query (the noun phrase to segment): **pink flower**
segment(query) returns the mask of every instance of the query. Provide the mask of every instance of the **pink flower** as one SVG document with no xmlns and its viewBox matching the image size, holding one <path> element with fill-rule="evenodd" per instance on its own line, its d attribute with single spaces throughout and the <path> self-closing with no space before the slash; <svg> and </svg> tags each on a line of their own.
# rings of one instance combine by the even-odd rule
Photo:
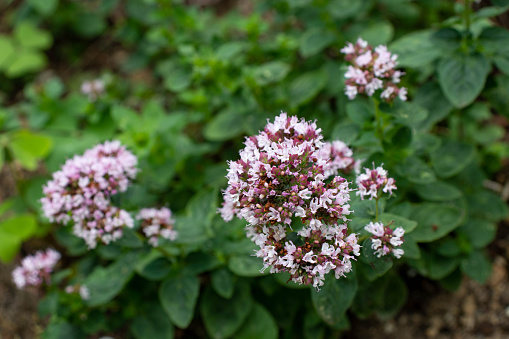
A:
<svg viewBox="0 0 509 339">
<path fill-rule="evenodd" d="M 133 227 L 134 223 L 128 212 L 111 206 L 110 196 L 120 192 L 126 191 L 129 183 L 137 174 L 137 158 L 123 147 L 119 141 L 108 141 L 87 151 L 82 155 L 76 156 L 66 161 L 61 170 L 53 173 L 53 180 L 49 181 L 43 188 L 44 196 L 41 201 L 44 214 L 49 220 L 66 225 L 71 219 L 74 223 L 74 233 L 85 240 L 89 248 L 95 248 L 98 240 L 106 244 L 117 239 L 122 236 L 122 227 Z"/>
<path fill-rule="evenodd" d="M 341 51 L 345 56 L 345 60 L 351 63 L 345 75 L 345 93 L 351 101 L 359 94 L 365 94 L 372 97 L 376 91 L 381 90 L 380 98 L 389 103 L 397 97 L 402 101 L 406 101 L 407 90 L 403 87 L 399 88 L 396 84 L 400 82 L 400 77 L 405 73 L 395 70 L 397 63 L 397 56 L 389 52 L 386 46 L 381 45 L 374 48 L 365 41 L 359 38 L 354 46 L 350 41 Z"/>
<path fill-rule="evenodd" d="M 340 170 L 348 170 L 354 162 L 350 149 L 343 142 L 323 143 L 321 132 L 314 122 L 307 122 L 296 117 L 288 117 L 286 113 L 282 113 L 259 134 L 246 139 L 244 149 L 240 151 L 240 160 L 229 162 L 228 186 L 224 193 L 224 205 L 219 211 L 226 221 L 231 220 L 234 215 L 247 221 L 247 236 L 261 248 L 255 254 L 264 260 L 264 270 L 270 267 L 270 272 L 290 272 L 292 281 L 302 284 L 312 284 L 317 288 L 323 284 L 324 276 L 332 270 L 338 278 L 349 272 L 352 268 L 349 260 L 358 254 L 356 243 L 357 239 L 354 234 L 348 235 L 347 228 L 344 224 L 346 217 L 350 212 L 348 203 L 350 190 L 347 181 L 339 176 L 334 176 L 329 183 L 324 182 L 328 177 L 334 175 Z M 301 238 L 302 244 L 296 245 L 287 238 L 291 232 Z M 303 228 L 293 230 L 295 218 L 299 218 Z"/>
<path fill-rule="evenodd" d="M 382 168 L 382 166 L 375 168 L 373 163 L 373 169 L 364 168 L 365 172 L 358 175 L 356 181 L 358 188 L 356 195 L 359 195 L 363 200 L 365 196 L 370 196 L 370 200 L 374 198 L 376 199 L 380 198 L 381 190 L 382 192 L 392 194 L 392 190 L 396 190 L 395 181 L 393 178 L 388 178 L 387 171 Z"/>
<path fill-rule="evenodd" d="M 149 243 L 156 248 L 158 245 L 158 238 L 161 237 L 174 241 L 178 233 L 173 229 L 175 221 L 172 218 L 172 214 L 170 209 L 164 207 L 160 209 L 150 208 L 145 208 L 141 210 L 135 218 L 142 221 L 141 225 L 143 232 L 148 239 L 149 237 Z"/>
<path fill-rule="evenodd" d="M 46 284 L 50 284 L 50 274 L 53 270 L 53 268 L 61 257 L 60 253 L 52 249 L 49 249 L 44 252 L 39 250 L 35 255 L 26 257 L 22 260 L 21 265 L 16 268 L 12 273 L 13 279 L 17 287 L 21 289 L 27 286 L 38 286 L 45 282 Z"/>
<path fill-rule="evenodd" d="M 375 223 L 371 222 L 363 228 L 372 234 L 372 249 L 375 250 L 375 254 L 379 257 L 387 255 L 391 253 L 398 259 L 405 253 L 402 249 L 395 247 L 400 247 L 403 242 L 404 229 L 400 227 L 393 230 L 390 228 L 385 226 L 380 222 Z"/>
</svg>

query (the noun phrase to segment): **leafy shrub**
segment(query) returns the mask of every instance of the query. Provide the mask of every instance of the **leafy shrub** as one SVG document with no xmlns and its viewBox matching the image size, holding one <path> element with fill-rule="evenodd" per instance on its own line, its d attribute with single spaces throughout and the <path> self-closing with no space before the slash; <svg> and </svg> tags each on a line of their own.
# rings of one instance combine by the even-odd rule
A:
<svg viewBox="0 0 509 339">
<path fill-rule="evenodd" d="M 31 52 L 40 54 L 53 41 L 48 62 L 57 72 L 33 76 L 44 64 L 12 74 L 0 58 L 0 71 L 7 76 L 25 75 L 16 83 L 0 81 L 0 89 L 8 95 L 23 91 L 19 101 L 7 102 L 0 111 L 2 159 L 17 178 L 18 195 L 3 203 L 0 227 L 0 259 L 10 261 L 25 239 L 50 233 L 67 259 L 53 275 L 39 309 L 41 316 L 51 316 L 43 338 L 78 338 L 99 333 L 127 333 L 134 338 L 173 337 L 178 330 L 199 337 L 323 337 L 348 328 L 350 317 L 389 317 L 397 313 L 406 300 L 405 272 L 411 270 L 450 289 L 458 288 L 464 274 L 482 283 L 489 277 L 491 264 L 483 249 L 495 238 L 497 222 L 507 217 L 507 207 L 500 197 L 483 186 L 484 181 L 500 169 L 509 149 L 502 139 L 506 130 L 493 122 L 495 116 L 507 116 L 507 30 L 493 25 L 488 18 L 507 10 L 505 0 L 473 13 L 467 5 L 433 1 L 409 2 L 398 0 L 331 1 L 285 0 L 261 2 L 246 16 L 234 10 L 219 17 L 211 11 L 174 2 L 141 0 L 89 2 L 29 1 L 7 9 L 13 33 L 0 40 L 23 46 L 35 36 L 17 38 L 17 31 L 52 32 L 53 38 L 38 39 Z M 259 249 L 245 236 L 245 222 L 236 219 L 226 224 L 216 212 L 220 204 L 220 190 L 226 188 L 227 160 L 236 160 L 245 136 L 256 135 L 281 109 L 317 123 L 326 139 L 346 142 L 365 167 L 382 164 L 398 185 L 391 199 L 362 200 L 354 191 L 350 195 L 349 231 L 363 238 L 361 253 L 345 278 L 326 275 L 320 291 L 289 281 L 290 273 L 261 274 L 262 260 L 252 255 Z M 71 227 L 52 226 L 40 213 L 41 186 L 48 181 L 48 175 L 23 176 L 24 170 L 46 169 L 54 173 L 68 159 L 103 141 L 117 139 L 138 158 L 139 174 L 125 192 L 111 195 L 110 205 L 133 214 L 143 208 L 170 206 L 178 235 L 174 241 L 160 238 L 156 248 L 147 243 L 138 220 L 132 229 L 123 227 L 122 238 L 89 251 L 86 242 L 74 235 Z M 373 45 L 388 44 L 406 73 L 401 84 L 408 89 L 408 101 L 380 102 L 361 96 L 350 102 L 344 94 L 344 73 L 348 68 L 339 49 L 360 36 Z M 371 237 L 364 227 L 374 221 L 404 229 L 403 256 L 398 260 L 374 254 Z M 85 73 L 92 61 L 86 59 L 89 44 L 112 45 L 119 50 L 115 72 Z M 56 54 L 72 69 L 71 75 L 57 69 Z M 347 181 L 354 183 L 355 173 L 345 174 Z M 83 81 L 98 80 L 82 88 Z"/>
</svg>

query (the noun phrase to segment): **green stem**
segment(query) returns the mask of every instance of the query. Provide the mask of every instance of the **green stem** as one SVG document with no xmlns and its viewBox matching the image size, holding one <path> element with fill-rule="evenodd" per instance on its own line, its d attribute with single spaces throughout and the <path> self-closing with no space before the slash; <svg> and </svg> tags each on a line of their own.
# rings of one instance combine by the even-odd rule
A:
<svg viewBox="0 0 509 339">
<path fill-rule="evenodd" d="M 470 19 L 470 11 L 471 13 L 470 6 L 470 0 L 464 0 L 465 8 L 464 12 L 465 20 L 466 31 L 469 32 L 470 32 L 470 28 L 471 24 Z"/>
<path fill-rule="evenodd" d="M 383 131 L 381 121 L 381 113 L 379 107 L 379 101 L 375 98 L 373 98 L 375 106 L 375 111 L 376 125 L 375 134 L 380 141 L 383 142 Z"/>
<path fill-rule="evenodd" d="M 376 201 L 375 208 L 376 206 L 375 213 L 375 222 L 378 222 L 379 220 L 378 204 L 379 200 L 377 197 L 375 200 Z"/>
</svg>

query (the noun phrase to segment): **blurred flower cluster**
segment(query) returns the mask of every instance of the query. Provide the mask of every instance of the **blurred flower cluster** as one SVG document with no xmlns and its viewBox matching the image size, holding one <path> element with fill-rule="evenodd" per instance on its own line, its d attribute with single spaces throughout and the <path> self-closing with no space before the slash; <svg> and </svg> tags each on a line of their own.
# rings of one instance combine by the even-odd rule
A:
<svg viewBox="0 0 509 339">
<path fill-rule="evenodd" d="M 66 224 L 72 219 L 74 223 L 74 234 L 84 239 L 89 248 L 95 248 L 98 240 L 107 244 L 122 237 L 122 230 L 124 226 L 132 228 L 134 225 L 134 221 L 128 212 L 111 205 L 110 196 L 117 193 L 126 191 L 129 183 L 136 175 L 137 158 L 123 147 L 119 141 L 108 141 L 103 144 L 100 144 L 80 155 L 66 161 L 61 170 L 53 173 L 53 179 L 42 188 L 45 195 L 41 200 L 43 211 L 50 221 Z"/>
<path fill-rule="evenodd" d="M 50 285 L 50 274 L 58 261 L 62 257 L 58 251 L 52 249 L 48 249 L 45 251 L 39 251 L 34 255 L 25 257 L 22 261 L 20 266 L 13 270 L 12 274 L 14 282 L 19 289 L 29 286 L 40 286 L 43 282 Z"/>
<path fill-rule="evenodd" d="M 143 232 L 152 246 L 157 247 L 158 245 L 158 236 L 171 240 L 175 240 L 178 232 L 173 229 L 175 221 L 172 218 L 172 213 L 170 209 L 164 207 L 159 209 L 153 208 L 147 208 L 141 209 L 135 219 L 142 220 L 141 227 Z"/>
<path fill-rule="evenodd" d="M 382 90 L 379 97 L 386 102 L 392 102 L 397 96 L 401 101 L 406 101 L 407 89 L 396 85 L 400 82 L 400 78 L 404 73 L 395 69 L 397 65 L 397 56 L 388 51 L 386 46 L 380 45 L 373 49 L 367 42 L 359 38 L 355 44 L 349 42 L 341 51 L 345 56 L 345 60 L 350 63 L 345 74 L 345 93 L 351 101 L 359 94 L 365 94 L 370 97 L 374 95 L 377 90 Z"/>
</svg>

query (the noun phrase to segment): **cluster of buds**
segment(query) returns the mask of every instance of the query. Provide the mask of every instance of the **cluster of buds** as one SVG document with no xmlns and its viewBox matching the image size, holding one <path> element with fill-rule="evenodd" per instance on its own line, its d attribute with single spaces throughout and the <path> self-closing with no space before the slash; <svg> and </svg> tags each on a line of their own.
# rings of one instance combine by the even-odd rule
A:
<svg viewBox="0 0 509 339">
<path fill-rule="evenodd" d="M 121 238 L 123 226 L 132 228 L 135 224 L 129 213 L 111 205 L 110 196 L 126 190 L 131 179 L 135 178 L 137 171 L 137 158 L 123 147 L 119 141 L 110 141 L 100 144 L 80 155 L 66 161 L 61 170 L 53 173 L 53 178 L 42 188 L 45 195 L 41 200 L 43 211 L 45 215 L 50 221 L 65 224 L 72 220 L 74 221 L 74 233 L 85 240 L 89 248 L 95 248 L 98 240 L 106 244 Z"/>
<path fill-rule="evenodd" d="M 339 160 L 336 164 L 330 159 L 331 151 L 320 152 L 324 145 L 321 131 L 314 122 L 307 122 L 296 117 L 288 117 L 286 113 L 282 113 L 259 134 L 245 139 L 245 149 L 240 151 L 240 160 L 229 162 L 228 179 L 229 185 L 224 193 L 223 207 L 219 210 L 224 220 L 230 221 L 235 215 L 248 221 L 247 234 L 261 249 L 255 254 L 264 260 L 264 269 L 270 267 L 270 273 L 289 272 L 293 281 L 302 284 L 312 284 L 317 288 L 323 285 L 324 275 L 333 270 L 337 279 L 351 270 L 351 259 L 358 255 L 360 247 L 355 234 L 347 235 L 346 216 L 350 214 L 348 181 L 337 175 L 328 184 L 326 174 L 336 173 Z M 303 227 L 298 229 L 297 224 Z"/>
<path fill-rule="evenodd" d="M 372 97 L 378 89 L 382 91 L 379 97 L 387 102 L 392 102 L 396 97 L 405 102 L 407 92 L 406 88 L 398 86 L 402 72 L 395 69 L 397 65 L 397 55 L 390 53 L 385 45 L 380 45 L 373 49 L 367 42 L 359 38 L 355 44 L 349 43 L 340 51 L 345 55 L 345 60 L 351 64 L 345 74 L 346 82 L 345 93 L 351 101 L 359 94 L 365 94 Z"/>
<path fill-rule="evenodd" d="M 351 173 L 353 169 L 354 170 L 359 168 L 360 164 L 359 160 L 356 161 L 353 157 L 353 153 L 351 149 L 343 142 L 339 140 L 336 140 L 332 142 L 325 142 L 321 148 L 319 152 L 321 158 L 326 159 L 330 159 L 328 163 L 323 166 L 324 172 L 324 176 L 327 177 L 334 175 L 338 175 L 339 171 L 345 174 Z"/>
<path fill-rule="evenodd" d="M 88 81 L 84 81 L 81 86 L 81 90 L 82 94 L 87 95 L 88 99 L 92 102 L 96 100 L 97 100 L 97 98 L 103 94 L 105 90 L 105 86 L 103 81 L 99 79 L 95 79 L 95 80 Z"/>
<path fill-rule="evenodd" d="M 364 168 L 365 172 L 358 175 L 356 181 L 358 188 L 357 194 L 364 200 L 364 196 L 370 196 L 370 200 L 374 198 L 376 199 L 380 198 L 381 192 L 392 194 L 392 190 L 396 190 L 395 181 L 393 178 L 388 178 L 388 172 L 380 166 L 375 169 L 373 164 L 373 169 Z"/>
<path fill-rule="evenodd" d="M 175 240 L 177 236 L 177 231 L 173 229 L 175 221 L 172 218 L 172 213 L 170 209 L 164 207 L 159 209 L 153 208 L 147 208 L 141 209 L 135 219 L 141 220 L 141 227 L 145 236 L 149 239 L 148 241 L 152 246 L 157 247 L 159 237 L 171 240 Z"/>
<path fill-rule="evenodd" d="M 49 249 L 44 252 L 39 250 L 35 255 L 25 257 L 21 262 L 21 266 L 15 268 L 12 274 L 14 282 L 19 289 L 21 289 L 27 286 L 38 286 L 45 282 L 46 284 L 50 284 L 50 274 L 53 270 L 53 268 L 61 257 L 60 253 L 52 249 Z"/>
<path fill-rule="evenodd" d="M 379 257 L 387 255 L 391 253 L 398 259 L 404 254 L 404 250 L 395 247 L 400 247 L 403 242 L 404 229 L 400 227 L 393 230 L 389 227 L 384 225 L 380 222 L 372 223 L 371 221 L 364 229 L 373 235 L 371 239 L 372 243 L 372 249 L 375 250 L 375 254 Z"/>
</svg>

